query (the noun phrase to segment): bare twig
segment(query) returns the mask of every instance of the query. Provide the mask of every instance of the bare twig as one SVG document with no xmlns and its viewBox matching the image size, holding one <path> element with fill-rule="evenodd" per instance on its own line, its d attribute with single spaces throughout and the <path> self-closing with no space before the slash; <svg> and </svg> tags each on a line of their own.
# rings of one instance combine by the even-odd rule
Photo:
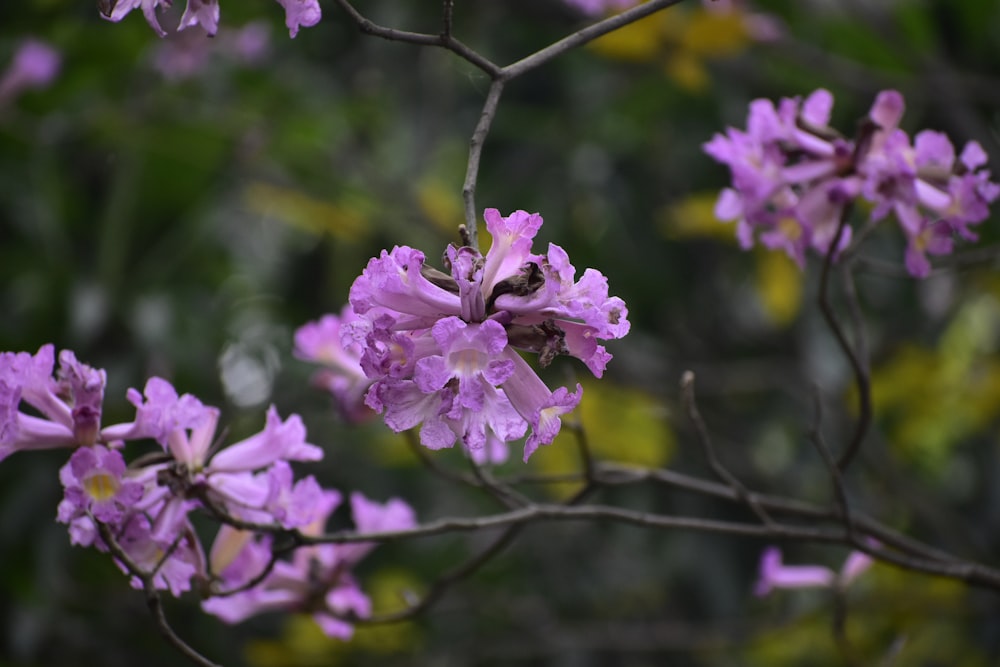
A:
<svg viewBox="0 0 1000 667">
<path fill-rule="evenodd" d="M 722 464 L 717 455 L 706 425 L 697 407 L 694 388 L 695 376 L 693 372 L 689 370 L 683 373 L 681 381 L 682 396 L 687 414 L 695 427 L 698 438 L 710 466 L 717 476 L 735 491 L 738 497 L 749 506 L 756 516 L 767 526 L 774 526 L 774 522 L 764 508 L 758 503 L 742 482 L 738 479 Z"/>
<path fill-rule="evenodd" d="M 422 46 L 431 46 L 438 47 L 451 51 L 461 58 L 493 77 L 499 74 L 500 67 L 452 36 L 449 31 L 438 34 L 419 33 L 395 29 L 377 24 L 361 14 L 348 0 L 334 0 L 342 8 L 355 23 L 362 32 L 391 41 L 395 41 Z M 450 14 L 446 10 L 446 18 L 450 23 Z"/>
<path fill-rule="evenodd" d="M 683 0 L 650 0 L 621 13 L 602 20 L 576 32 L 522 59 L 503 68 L 503 77 L 509 80 L 536 68 L 565 53 L 570 50 L 662 10 L 678 4 Z"/>
<path fill-rule="evenodd" d="M 856 541 L 855 531 L 846 490 L 842 474 L 822 435 L 822 404 L 818 387 L 814 387 L 813 393 L 815 417 L 810 433 L 810 438 L 828 469 L 833 485 L 836 502 L 843 521 L 844 526 L 852 542 Z"/>
<path fill-rule="evenodd" d="M 828 326 L 833 333 L 840 347 L 850 363 L 854 376 L 858 392 L 858 409 L 859 413 L 854 434 L 838 460 L 837 464 L 841 472 L 845 470 L 858 452 L 870 425 L 872 416 L 870 377 L 865 362 L 861 361 L 846 336 L 833 310 L 829 300 L 829 278 L 832 267 L 833 260 L 845 232 L 852 207 L 849 205 L 844 207 L 835 235 L 824 258 L 821 274 L 818 301 L 820 309 Z"/>
<path fill-rule="evenodd" d="M 475 198 L 477 186 L 479 166 L 484 142 L 489 132 L 505 85 L 504 77 L 496 76 L 492 81 L 478 121 L 471 138 L 466 173 L 462 193 L 464 204 L 466 230 L 469 237 L 469 245 L 478 250 L 477 213 Z"/>
<path fill-rule="evenodd" d="M 221 667 L 198 652 L 177 635 L 169 623 L 164 611 L 161 597 L 155 586 L 155 579 L 156 573 L 162 565 L 163 559 L 152 572 L 146 572 L 127 554 L 118 542 L 108 526 L 91 517 L 108 549 L 117 560 L 124 565 L 127 571 L 141 581 L 147 604 L 161 633 L 167 641 L 189 660 L 200 667 Z"/>
<path fill-rule="evenodd" d="M 442 31 L 441 36 L 445 39 L 450 39 L 452 35 L 454 6 L 454 0 L 443 0 L 443 6 Z"/>
</svg>

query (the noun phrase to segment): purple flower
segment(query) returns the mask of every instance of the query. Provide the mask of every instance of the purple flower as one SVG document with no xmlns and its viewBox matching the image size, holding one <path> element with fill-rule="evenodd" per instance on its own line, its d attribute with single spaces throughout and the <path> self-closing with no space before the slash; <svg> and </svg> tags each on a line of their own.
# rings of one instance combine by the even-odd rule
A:
<svg viewBox="0 0 1000 667">
<path fill-rule="evenodd" d="M 317 624 L 329 636 L 348 640 L 353 632 L 351 617 L 365 618 L 371 614 L 371 603 L 350 572 L 351 568 L 373 548 L 372 544 L 354 543 L 345 545 L 323 544 L 303 547 L 296 550 L 290 561 L 278 561 L 257 585 L 231 595 L 209 598 L 202 603 L 203 609 L 229 623 L 236 623 L 255 615 L 271 611 L 286 611 L 310 613 Z M 270 559 L 270 537 L 254 538 L 248 533 L 225 527 L 219 532 L 210 557 L 212 568 L 229 591 L 244 586 L 263 573 Z M 413 513 L 408 504 L 395 499 L 383 504 L 370 501 L 359 494 L 352 494 L 351 503 L 358 531 L 363 533 L 407 529 L 416 525 Z M 318 515 L 315 521 L 300 530 L 307 535 L 319 535 L 328 517 L 340 503 L 340 495 L 333 491 L 323 491 L 317 501 Z"/>
<path fill-rule="evenodd" d="M 372 383 L 362 366 L 362 356 L 365 352 L 364 338 L 357 340 L 350 336 L 350 325 L 360 319 L 348 304 L 342 310 L 340 316 L 328 314 L 316 321 L 305 324 L 296 331 L 294 338 L 295 346 L 294 353 L 298 358 L 315 363 L 321 364 L 324 368 L 313 376 L 313 385 L 328 391 L 333 395 L 335 404 L 342 416 L 351 423 L 358 423 L 372 416 L 372 412 L 364 405 L 364 394 Z M 380 355 L 382 359 L 391 357 L 393 339 L 399 341 L 400 348 L 406 345 L 405 337 L 394 338 L 386 330 L 381 350 L 389 353 Z M 372 363 L 373 352 L 369 350 L 368 363 Z M 347 330 L 348 336 L 342 336 L 342 330 Z"/>
<path fill-rule="evenodd" d="M 106 378 L 105 373 L 78 362 L 72 352 L 65 350 L 60 354 L 59 380 L 52 378 L 54 363 L 54 346 L 44 344 L 36 354 L 4 352 L 0 354 L 0 461 L 16 451 L 88 445 L 109 440 L 100 430 L 101 409 Z M 19 408 L 22 402 L 37 410 L 43 417 L 22 413 Z"/>
<path fill-rule="evenodd" d="M 128 401 L 136 407 L 136 417 L 134 421 L 105 428 L 105 435 L 113 439 L 153 439 L 165 446 L 170 435 L 175 432 L 199 427 L 213 421 L 212 430 L 218 417 L 218 410 L 203 405 L 200 400 L 190 394 L 178 395 L 173 386 L 165 380 L 154 376 L 147 381 L 143 394 L 131 387 L 126 394 Z"/>
<path fill-rule="evenodd" d="M 540 215 L 517 211 L 505 218 L 495 209 L 486 209 L 484 217 L 493 242 L 485 257 L 473 248 L 448 246 L 446 254 L 450 275 L 426 266 L 423 252 L 401 246 L 372 259 L 351 288 L 350 302 L 359 319 L 344 326 L 341 340 L 364 346 L 359 364 L 373 383 L 365 396 L 366 405 L 383 414 L 386 424 L 397 432 L 421 425 L 420 442 L 431 449 L 450 447 L 458 439 L 469 452 L 481 450 L 493 439 L 505 442 L 522 437 L 529 426 L 533 431 L 526 444 L 526 456 L 555 437 L 561 423 L 558 416 L 574 408 L 581 395 L 562 389 L 552 393 L 514 349 L 535 353 L 544 368 L 560 353 L 580 358 L 597 378 L 602 375 L 611 356 L 598 341 L 622 337 L 630 330 L 623 300 L 609 295 L 606 278 L 598 271 L 586 268 L 579 280 L 565 250 L 551 243 L 545 256 L 531 253 L 532 241 L 543 223 Z"/>
<path fill-rule="evenodd" d="M 913 276 L 924 277 L 931 270 L 926 255 L 951 253 L 953 233 L 972 241 L 977 237 L 970 227 L 989 217 L 989 206 L 1000 194 L 1000 186 L 990 181 L 985 152 L 976 142 L 968 143 L 957 160 L 951 142 L 941 133 L 926 130 L 917 134 L 913 144 L 899 125 L 905 106 L 902 96 L 894 90 L 880 92 L 869 113 L 869 122 L 854 141 L 845 139 L 828 126 L 833 100 L 828 91 L 817 90 L 804 100 L 783 98 L 777 107 L 767 100 L 755 100 L 750 106 L 746 131 L 730 128 L 704 145 L 705 152 L 731 169 L 733 187 L 722 190 L 715 209 L 718 219 L 737 221 L 737 238 L 744 249 L 752 246 L 757 236 L 765 247 L 783 250 L 802 267 L 808 250 L 828 255 L 847 205 L 861 196 L 873 204 L 871 220 L 877 222 L 893 212 L 907 240 L 906 267 Z M 847 247 L 853 233 L 846 226 L 834 251 L 834 258 Z"/>
<path fill-rule="evenodd" d="M 9 66 L 0 77 L 0 106 L 12 100 L 24 90 L 47 88 L 58 74 L 61 63 L 61 57 L 58 51 L 48 44 L 39 40 L 27 39 L 19 45 Z"/>
<path fill-rule="evenodd" d="M 156 535 L 163 540 L 183 528 L 188 510 L 198 505 L 202 493 L 219 509 L 237 518 L 260 523 L 278 523 L 288 528 L 311 522 L 317 487 L 311 477 L 294 484 L 287 461 L 314 461 L 322 458 L 322 450 L 305 441 L 305 428 L 297 414 L 282 422 L 273 406 L 268 410 L 266 426 L 262 431 L 212 454 L 212 450 L 218 418 L 218 409 L 208 408 L 207 418 L 200 425 L 190 429 L 178 428 L 168 433 L 165 448 L 173 460 L 147 467 L 146 471 L 166 493 L 162 494 L 162 503 L 148 512 L 154 519 Z"/>
<path fill-rule="evenodd" d="M 873 562 L 871 558 L 862 552 L 851 551 L 839 575 L 827 567 L 810 565 L 788 566 L 783 564 L 781 550 L 774 546 L 766 548 L 761 557 L 759 578 L 754 589 L 755 595 L 762 597 L 767 595 L 776 588 L 805 588 L 845 586 L 869 568 Z"/>
<path fill-rule="evenodd" d="M 317 24 L 320 20 L 322 15 L 318 0 L 277 0 L 284 8 L 286 12 L 286 25 L 289 29 L 291 38 L 295 38 L 300 27 L 311 27 Z"/>
<path fill-rule="evenodd" d="M 60 505 L 58 518 L 59 522 L 68 523 L 80 516 L 89 514 L 102 523 L 116 524 L 121 521 L 125 513 L 143 497 L 143 488 L 141 484 L 125 479 L 126 464 L 120 452 L 100 446 L 78 448 L 60 471 L 60 479 L 64 487 L 65 501 Z"/>
<path fill-rule="evenodd" d="M 145 573 L 156 572 L 153 581 L 155 588 L 170 591 L 172 595 L 177 596 L 191 589 L 191 580 L 205 572 L 205 558 L 200 545 L 194 537 L 194 529 L 187 523 L 184 529 L 167 541 L 156 536 L 153 526 L 143 514 L 136 513 L 130 516 L 115 539 L 135 565 Z M 142 581 L 137 577 L 133 577 L 130 584 L 135 588 L 142 589 Z M 122 571 L 128 573 L 126 566 L 116 561 Z"/>
<path fill-rule="evenodd" d="M 194 25 L 200 25 L 208 35 L 213 36 L 217 33 L 220 14 L 220 9 L 217 0 L 188 0 L 187 5 L 178 25 L 178 31 Z"/>
<path fill-rule="evenodd" d="M 165 36 L 166 32 L 161 26 L 156 15 L 157 8 L 161 6 L 168 7 L 172 6 L 172 0 L 117 0 L 113 5 L 109 13 L 102 12 L 102 17 L 113 22 L 119 22 L 134 9 L 141 8 L 143 14 L 147 22 L 154 31 L 161 37 Z"/>
</svg>

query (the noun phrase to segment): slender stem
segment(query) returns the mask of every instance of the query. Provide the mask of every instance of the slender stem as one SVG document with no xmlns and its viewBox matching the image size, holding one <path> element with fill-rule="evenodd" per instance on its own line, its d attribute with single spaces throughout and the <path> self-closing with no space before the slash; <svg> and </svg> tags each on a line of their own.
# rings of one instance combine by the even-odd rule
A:
<svg viewBox="0 0 1000 667">
<path fill-rule="evenodd" d="M 468 242 L 471 247 L 478 250 L 477 213 L 475 200 L 481 156 L 485 140 L 491 128 L 504 87 L 505 79 L 498 77 L 492 80 L 480 117 L 471 137 L 466 174 L 463 186 L 463 195 L 466 231 L 468 235 Z"/>
<path fill-rule="evenodd" d="M 866 368 L 848 340 L 833 310 L 829 300 L 829 281 L 833 260 L 845 232 L 852 207 L 848 205 L 844 209 L 836 233 L 824 258 L 820 281 L 819 295 L 818 299 L 820 308 L 826 322 L 852 367 L 858 392 L 858 418 L 853 436 L 837 462 L 838 468 L 843 472 L 858 452 L 871 423 L 872 413 L 870 379 Z"/>
<path fill-rule="evenodd" d="M 395 41 L 422 46 L 432 46 L 442 48 L 451 51 L 474 66 L 492 76 L 497 76 L 500 72 L 500 67 L 463 43 L 451 36 L 450 29 L 439 34 L 419 33 L 401 30 L 380 25 L 375 23 L 363 15 L 353 6 L 349 0 L 334 0 L 354 22 L 363 33 L 379 37 L 391 41 Z M 450 28 L 451 14 L 445 5 L 445 28 Z"/>
<path fill-rule="evenodd" d="M 445 39 L 451 38 L 452 34 L 453 26 L 454 0 L 443 0 L 443 7 L 442 30 L 441 37 Z"/>
<path fill-rule="evenodd" d="M 127 571 L 141 581 L 145 595 L 147 606 L 153 616 L 161 635 L 182 654 L 189 660 L 200 667 L 222 667 L 201 654 L 184 641 L 173 629 L 170 625 L 164 611 L 162 601 L 154 582 L 156 571 L 146 572 L 129 556 L 117 541 L 108 525 L 100 522 L 91 517 L 108 549 L 115 558 L 124 565 Z"/>
<path fill-rule="evenodd" d="M 682 375 L 681 386 L 684 405 L 689 418 L 694 425 L 703 451 L 710 466 L 717 476 L 733 489 L 741 500 L 746 503 L 764 524 L 768 526 L 773 526 L 774 522 L 764 508 L 760 506 L 742 482 L 726 468 L 718 457 L 706 425 L 698 409 L 694 390 L 695 376 L 693 372 L 689 370 Z"/>
<path fill-rule="evenodd" d="M 814 424 L 810 434 L 810 439 L 814 444 L 829 471 L 833 483 L 835 498 L 845 526 L 852 541 L 856 540 L 855 532 L 848 499 L 842 474 L 835 461 L 822 435 L 822 404 L 818 387 L 814 387 L 813 395 L 815 410 Z"/>
</svg>

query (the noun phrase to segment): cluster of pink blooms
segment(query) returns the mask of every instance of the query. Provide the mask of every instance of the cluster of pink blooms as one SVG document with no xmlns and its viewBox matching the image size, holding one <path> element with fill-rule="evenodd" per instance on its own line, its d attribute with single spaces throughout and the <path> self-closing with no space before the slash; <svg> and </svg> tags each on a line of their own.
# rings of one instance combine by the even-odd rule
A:
<svg viewBox="0 0 1000 667">
<path fill-rule="evenodd" d="M 846 207 L 859 198 L 870 203 L 872 224 L 893 213 L 907 240 L 905 263 L 910 274 L 924 278 L 931 270 L 927 256 L 951 253 L 955 236 L 974 241 L 977 237 L 970 227 L 988 218 L 990 203 L 1000 195 L 1000 186 L 990 181 L 986 154 L 977 142 L 969 141 L 959 155 L 945 134 L 924 129 L 912 139 L 898 126 L 905 108 L 902 94 L 892 90 L 880 92 L 856 138 L 848 139 L 829 126 L 834 97 L 820 88 L 805 99 L 783 98 L 777 106 L 762 98 L 751 102 L 746 131 L 730 128 L 704 145 L 705 152 L 730 168 L 734 185 L 722 191 L 714 211 L 720 220 L 737 220 L 737 236 L 744 249 L 752 246 L 756 237 L 766 248 L 782 249 L 802 267 L 807 249 L 829 254 Z M 844 227 L 835 255 L 851 243 L 851 227 Z"/>
<path fill-rule="evenodd" d="M 550 444 L 561 428 L 561 416 L 574 409 L 582 396 L 582 387 L 550 389 L 517 350 L 537 354 L 539 366 L 546 367 L 560 353 L 579 358 L 596 377 L 601 377 L 611 356 L 598 341 L 623 337 L 629 330 L 625 302 L 608 294 L 607 279 L 598 271 L 587 268 L 579 279 L 564 249 L 551 243 L 545 255 L 531 253 L 532 241 L 543 221 L 540 215 L 517 211 L 505 218 L 495 209 L 486 209 L 484 218 L 493 243 L 485 256 L 470 246 L 446 248 L 447 274 L 425 264 L 423 252 L 401 245 L 372 259 L 350 289 L 350 305 L 339 317 L 330 315 L 297 331 L 297 355 L 324 364 L 315 381 L 332 392 L 346 417 L 357 419 L 365 414 L 361 403 L 383 415 L 385 423 L 397 433 L 420 425 L 420 442 L 430 449 L 442 449 L 460 442 L 475 459 L 498 462 L 506 458 L 506 443 L 525 436 L 524 461 L 541 445 Z"/>
<path fill-rule="evenodd" d="M 148 23 L 159 36 L 164 37 L 167 33 L 160 24 L 157 15 L 157 8 L 170 8 L 173 4 L 173 0 L 98 0 L 102 16 L 111 21 L 118 22 L 135 9 L 140 9 Z M 220 8 L 217 0 L 188 0 L 177 27 L 178 32 L 198 24 L 210 35 L 216 35 L 220 18 Z M 276 0 L 284 8 L 286 15 L 286 24 L 292 38 L 296 36 L 300 27 L 310 27 L 316 25 L 321 18 L 321 11 L 318 0 Z"/>
<path fill-rule="evenodd" d="M 283 420 L 272 406 L 262 431 L 225 447 L 217 430 L 219 411 L 188 394 L 179 395 L 166 380 L 150 377 L 142 394 L 131 388 L 126 396 L 136 409 L 134 421 L 104 426 L 102 418 L 106 373 L 79 362 L 70 350 L 61 351 L 56 375 L 54 347 L 46 344 L 36 353 L 0 353 L 0 460 L 21 450 L 68 448 L 74 450 L 59 474 L 65 492 L 56 517 L 68 526 L 72 543 L 108 551 L 113 540 L 134 566 L 153 577 L 154 585 L 178 595 L 195 585 L 210 595 L 224 590 L 226 597 L 206 599 L 204 608 L 232 622 L 262 611 L 278 609 L 313 613 L 324 629 L 341 638 L 351 633 L 345 614 L 364 616 L 370 607 L 349 571 L 372 545 L 316 546 L 298 551 L 292 560 L 271 563 L 270 538 L 223 525 L 207 559 L 189 515 L 199 509 L 249 525 L 318 534 L 340 495 L 322 488 L 312 476 L 295 479 L 289 462 L 320 460 L 323 450 L 306 441 L 306 430 L 297 414 Z M 355 494 L 351 501 L 356 525 L 362 533 L 414 527 L 413 512 L 398 499 L 381 506 Z M 129 441 L 156 442 L 155 451 L 126 460 L 122 452 Z M 273 568 L 265 577 L 263 567 Z"/>
</svg>

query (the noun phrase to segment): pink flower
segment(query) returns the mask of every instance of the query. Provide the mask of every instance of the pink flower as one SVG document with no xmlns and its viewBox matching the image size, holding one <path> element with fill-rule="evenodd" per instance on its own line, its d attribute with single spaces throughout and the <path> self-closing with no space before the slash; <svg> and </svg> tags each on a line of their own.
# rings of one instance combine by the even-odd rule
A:
<svg viewBox="0 0 1000 667">
<path fill-rule="evenodd" d="M 328 314 L 316 321 L 305 324 L 296 331 L 294 338 L 295 346 L 294 353 L 298 358 L 322 365 L 323 369 L 313 376 L 313 385 L 328 391 L 333 395 L 335 404 L 340 414 L 350 423 L 357 423 L 374 416 L 364 403 L 364 394 L 372 383 L 362 366 L 362 357 L 365 351 L 364 341 L 352 340 L 348 334 L 346 342 L 341 330 L 359 319 L 348 304 L 342 310 L 340 316 Z M 391 351 L 391 343 L 387 338 L 384 351 Z M 402 345 L 407 344 L 404 338 L 398 338 Z"/>
<path fill-rule="evenodd" d="M 353 633 L 352 616 L 363 618 L 371 615 L 371 603 L 350 571 L 375 545 L 364 543 L 340 544 L 325 544 L 303 547 L 296 550 L 290 561 L 277 561 L 270 572 L 257 585 L 231 595 L 212 597 L 202 603 L 203 609 L 229 623 L 236 623 L 258 614 L 273 611 L 308 612 L 327 636 L 349 639 Z M 212 549 L 210 561 L 226 590 L 233 590 L 247 584 L 262 574 L 270 559 L 270 537 L 254 538 L 244 532 L 223 526 Z M 351 495 L 351 505 L 358 532 L 379 532 L 407 529 L 416 526 L 413 511 L 405 502 L 395 499 L 383 504 L 370 501 L 360 494 Z M 306 535 L 319 535 L 328 517 L 340 503 L 340 494 L 326 490 L 318 500 L 319 514 L 315 521 L 301 530 Z"/>
<path fill-rule="evenodd" d="M 988 218 L 990 205 L 1000 194 L 1000 186 L 990 181 L 985 152 L 976 142 L 968 143 L 957 160 L 951 142 L 941 133 L 926 130 L 917 134 L 914 143 L 898 126 L 906 106 L 898 91 L 881 91 L 869 112 L 869 122 L 854 141 L 845 139 L 828 126 L 833 100 L 829 92 L 819 89 L 804 100 L 783 98 L 777 107 L 765 99 L 751 102 L 746 131 L 729 128 L 704 145 L 705 152 L 731 169 L 733 187 L 722 190 L 716 208 L 717 218 L 737 221 L 737 236 L 743 248 L 750 248 L 757 236 L 765 247 L 783 250 L 802 267 L 808 250 L 828 254 L 847 205 L 859 197 L 873 203 L 872 222 L 894 213 L 907 240 L 906 267 L 913 276 L 924 277 L 931 271 L 926 255 L 951 253 L 954 233 L 968 240 L 977 239 L 970 227 Z M 844 229 L 834 256 L 846 248 L 852 236 L 850 225 Z"/>
<path fill-rule="evenodd" d="M 322 15 L 318 0 L 277 0 L 284 8 L 286 12 L 286 25 L 289 29 L 291 38 L 295 38 L 300 27 L 311 27 L 317 24 L 320 20 Z"/>
<path fill-rule="evenodd" d="M 0 106 L 12 100 L 24 90 L 47 88 L 58 74 L 61 63 L 61 57 L 58 51 L 47 43 L 37 40 L 29 39 L 23 41 L 18 47 L 8 68 L 0 77 Z"/>
<path fill-rule="evenodd" d="M 525 445 L 525 459 L 540 446 L 551 443 L 561 427 L 559 416 L 575 408 L 582 391 L 550 390 L 514 349 L 535 353 L 543 368 L 561 353 L 581 359 L 596 377 L 601 377 L 611 356 L 598 341 L 623 337 L 630 330 L 624 301 L 609 295 L 606 277 L 594 269 L 586 269 L 579 280 L 565 250 L 551 243 L 545 256 L 531 253 L 532 241 L 543 223 L 540 215 L 517 211 L 505 218 L 495 209 L 486 209 L 484 217 L 493 242 L 485 257 L 473 248 L 448 246 L 445 253 L 450 275 L 426 266 L 423 252 L 399 246 L 372 259 L 350 290 L 350 302 L 358 318 L 344 327 L 341 340 L 364 346 L 359 363 L 372 384 L 365 397 L 366 405 L 383 414 L 386 424 L 397 432 L 420 425 L 420 442 L 431 449 L 450 447 L 458 439 L 469 452 L 479 451 L 494 439 L 504 442 L 520 438 L 529 427 L 533 430 Z"/>
<path fill-rule="evenodd" d="M 126 464 L 120 452 L 99 446 L 77 448 L 69 461 L 60 471 L 60 478 L 65 490 L 65 500 L 60 504 L 58 518 L 60 522 L 67 523 L 78 517 L 89 514 L 102 523 L 118 524 L 126 513 L 143 497 L 143 485 L 125 478 Z"/>
<path fill-rule="evenodd" d="M 777 588 L 806 588 L 840 586 L 846 586 L 870 567 L 873 562 L 870 556 L 858 551 L 852 551 L 846 560 L 839 575 L 827 567 L 810 565 L 788 566 L 782 563 L 781 550 L 774 546 L 766 548 L 761 557 L 759 578 L 755 586 L 754 593 L 759 597 L 765 596 Z"/>
</svg>

